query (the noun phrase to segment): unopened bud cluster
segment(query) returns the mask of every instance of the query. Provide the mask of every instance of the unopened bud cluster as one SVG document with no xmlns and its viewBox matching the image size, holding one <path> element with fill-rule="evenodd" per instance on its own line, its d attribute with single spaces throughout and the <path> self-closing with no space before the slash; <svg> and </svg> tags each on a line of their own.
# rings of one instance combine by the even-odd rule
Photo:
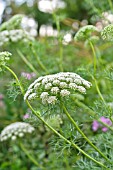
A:
<svg viewBox="0 0 113 170">
<path fill-rule="evenodd" d="M 2 46 L 7 43 L 9 42 L 13 42 L 24 41 L 24 42 L 29 41 L 33 41 L 33 37 L 31 36 L 29 36 L 28 32 L 24 31 L 26 30 L 19 29 L 15 29 L 17 30 L 8 30 L 10 31 L 7 30 L 0 32 L 0 46 Z"/>
<path fill-rule="evenodd" d="M 57 130 L 60 128 L 63 123 L 63 121 L 60 115 L 58 114 L 59 115 L 54 115 L 47 119 L 46 122 L 51 126 Z M 50 130 L 46 127 L 46 128 L 48 131 Z"/>
<path fill-rule="evenodd" d="M 90 88 L 91 84 L 91 83 L 85 80 L 78 75 L 79 74 L 68 72 L 61 72 L 56 74 L 50 75 L 48 75 L 40 77 L 33 82 L 29 87 L 27 91 L 24 96 L 24 100 L 29 100 L 37 98 L 40 98 L 43 104 L 55 104 L 61 98 L 67 97 L 73 92 L 77 91 L 84 94 L 85 92 L 86 94 L 86 88 Z"/>
<path fill-rule="evenodd" d="M 111 24 L 107 26 L 102 30 L 101 35 L 103 40 L 113 41 L 113 24 Z"/>
<path fill-rule="evenodd" d="M 21 23 L 22 19 L 24 16 L 25 15 L 19 14 L 12 16 L 9 20 L 5 22 L 0 25 L 0 32 L 6 30 L 10 30 L 17 29 L 21 27 Z"/>
<path fill-rule="evenodd" d="M 86 40 L 90 38 L 93 32 L 98 32 L 98 30 L 95 26 L 91 25 L 87 25 L 83 27 L 79 29 L 79 30 L 76 34 L 74 38 L 75 41 L 80 40 Z"/>
<path fill-rule="evenodd" d="M 6 52 L 0 52 L 0 71 L 2 71 L 2 66 L 6 65 L 8 61 L 9 61 L 12 54 L 8 52 L 4 51 Z"/>
<path fill-rule="evenodd" d="M 35 130 L 34 127 L 33 128 L 30 124 L 22 122 L 15 122 L 17 123 L 13 123 L 9 125 L 3 129 L 0 135 L 0 140 L 1 142 L 4 141 L 8 140 L 10 138 L 12 140 L 16 140 L 18 136 L 19 137 L 25 137 L 23 136 L 27 133 L 31 133 Z"/>
</svg>

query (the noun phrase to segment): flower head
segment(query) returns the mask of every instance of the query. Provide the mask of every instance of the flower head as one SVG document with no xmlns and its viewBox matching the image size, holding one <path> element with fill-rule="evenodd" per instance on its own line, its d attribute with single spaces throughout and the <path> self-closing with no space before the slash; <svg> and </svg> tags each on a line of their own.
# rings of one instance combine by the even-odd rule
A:
<svg viewBox="0 0 113 170">
<path fill-rule="evenodd" d="M 74 40 L 77 40 L 75 41 L 80 40 L 85 40 L 90 38 L 92 34 L 92 32 L 97 32 L 98 31 L 96 27 L 92 25 L 87 25 L 83 27 L 79 29 L 79 30 L 76 34 L 74 38 Z"/>
<path fill-rule="evenodd" d="M 33 128 L 30 124 L 22 122 L 15 122 L 17 123 L 13 123 L 9 125 L 3 129 L 0 135 L 0 140 L 1 142 L 9 139 L 10 138 L 12 140 L 16 140 L 17 137 L 22 137 L 27 133 L 32 133 L 34 130 L 34 126 Z"/>
<path fill-rule="evenodd" d="M 24 30 L 20 29 L 15 29 L 17 30 L 8 30 L 10 31 L 7 30 L 0 32 L 0 38 L 1 42 L 0 40 L 0 46 L 4 46 L 3 45 L 8 43 L 11 42 L 16 42 L 23 41 L 24 42 L 29 41 L 33 41 L 34 40 L 33 37 L 28 34 L 29 33 Z"/>
<path fill-rule="evenodd" d="M 12 54 L 6 51 L 4 52 L 0 52 L 0 71 L 2 71 L 2 66 L 6 65 L 8 61 L 9 61 Z"/>
<path fill-rule="evenodd" d="M 102 39 L 104 40 L 113 41 L 113 24 L 110 24 L 104 28 L 101 33 Z"/>
<path fill-rule="evenodd" d="M 84 94 L 85 92 L 86 94 L 86 88 L 90 88 L 91 84 L 91 83 L 85 80 L 78 75 L 78 74 L 70 72 L 60 72 L 60 73 L 49 75 L 44 76 L 37 79 L 29 86 L 27 91 L 24 96 L 24 100 L 26 100 L 30 98 L 31 101 L 33 94 L 35 94 L 35 96 L 41 99 L 43 104 L 55 104 L 61 98 L 67 97 L 73 92 L 77 91 Z"/>
</svg>

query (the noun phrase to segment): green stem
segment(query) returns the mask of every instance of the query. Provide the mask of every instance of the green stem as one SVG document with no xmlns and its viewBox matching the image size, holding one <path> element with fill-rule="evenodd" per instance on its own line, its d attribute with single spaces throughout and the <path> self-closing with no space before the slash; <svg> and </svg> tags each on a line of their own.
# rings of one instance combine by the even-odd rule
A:
<svg viewBox="0 0 113 170">
<path fill-rule="evenodd" d="M 98 94 L 100 97 L 104 104 L 105 106 L 106 104 L 106 103 L 104 99 L 98 86 L 98 84 L 95 78 L 92 76 L 93 80 L 94 80 L 95 84 Z"/>
<path fill-rule="evenodd" d="M 107 160 L 107 161 L 111 163 L 109 159 L 95 146 L 87 137 L 81 130 L 74 120 L 69 113 L 63 103 L 62 106 L 65 113 L 69 119 L 73 124 L 78 131 L 84 138 L 89 144 L 90 145 L 99 153 L 101 153 L 99 154 Z"/>
<path fill-rule="evenodd" d="M 55 12 L 53 12 L 53 18 L 56 24 L 57 29 L 58 33 L 58 37 L 59 47 L 59 57 L 60 55 L 59 63 L 60 71 L 63 72 L 63 51 L 62 44 L 62 40 L 60 36 L 60 24 L 59 20 L 56 16 Z"/>
<path fill-rule="evenodd" d="M 113 10 L 113 5 L 111 0 L 108 0 L 108 1 L 111 11 Z"/>
<path fill-rule="evenodd" d="M 90 46 L 92 50 L 94 59 L 94 75 L 96 72 L 97 64 L 96 53 L 92 42 L 90 40 L 89 44 L 90 42 Z"/>
<path fill-rule="evenodd" d="M 32 64 L 28 61 L 20 51 L 21 50 L 17 50 L 17 52 L 21 58 L 25 63 L 32 71 L 38 75 L 39 75 L 39 74 Z"/>
<path fill-rule="evenodd" d="M 46 169 L 40 165 L 32 156 L 33 155 L 29 154 L 28 150 L 26 149 L 22 143 L 19 143 L 19 144 L 21 148 L 31 161 L 37 166 L 43 169 Z"/>
<path fill-rule="evenodd" d="M 39 58 L 34 49 L 31 44 L 31 49 L 33 53 L 35 58 L 36 58 L 37 62 L 42 69 L 43 70 L 48 74 L 48 71 Z"/>
<path fill-rule="evenodd" d="M 73 99 L 74 101 L 77 105 L 77 106 L 81 107 L 86 110 L 87 110 L 87 113 L 94 118 L 100 123 L 104 125 L 106 127 L 113 131 L 113 128 L 108 125 L 100 120 L 100 118 L 98 118 L 97 114 L 91 109 L 87 106 L 81 102 L 77 100 Z"/>
<path fill-rule="evenodd" d="M 24 95 L 24 90 L 18 78 L 14 72 L 13 73 L 13 69 L 12 71 L 8 66 L 4 65 L 5 68 L 13 75 L 17 82 L 17 84 L 18 84 L 23 95 Z"/>
<path fill-rule="evenodd" d="M 27 99 L 26 102 L 28 106 L 31 110 L 38 118 L 40 120 L 55 134 L 65 141 L 66 142 L 71 145 L 76 149 L 79 151 L 88 158 L 99 165 L 107 169 L 107 167 L 105 165 L 98 161 L 93 158 L 85 152 L 79 147 L 75 144 L 76 143 L 71 142 L 58 132 L 52 127 L 47 123 L 46 123 L 42 117 L 41 118 L 40 113 L 35 111 L 32 107 L 28 101 Z M 24 91 L 22 86 L 18 79 L 18 77 L 16 75 L 9 67 L 5 66 L 4 66 L 14 77 L 19 85 L 23 95 L 24 95 Z"/>
</svg>

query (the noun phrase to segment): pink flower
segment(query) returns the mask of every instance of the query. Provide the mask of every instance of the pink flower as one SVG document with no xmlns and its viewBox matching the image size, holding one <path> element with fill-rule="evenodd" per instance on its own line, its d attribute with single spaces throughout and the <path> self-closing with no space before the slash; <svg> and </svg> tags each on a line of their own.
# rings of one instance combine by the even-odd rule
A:
<svg viewBox="0 0 113 170">
<path fill-rule="evenodd" d="M 99 129 L 103 130 L 101 131 L 104 132 L 108 131 L 108 128 L 103 126 L 103 125 L 96 120 L 94 120 L 92 124 L 92 130 L 95 132 Z M 112 125 L 112 123 L 110 119 L 108 118 L 106 118 L 102 116 L 100 119 L 102 122 L 110 126 Z"/>
<path fill-rule="evenodd" d="M 29 118 L 29 114 L 27 112 L 23 117 L 24 119 L 28 119 Z"/>
<path fill-rule="evenodd" d="M 21 76 L 29 80 L 33 78 L 34 77 L 36 77 L 36 74 L 34 73 L 29 73 L 23 72 L 22 71 Z"/>
</svg>

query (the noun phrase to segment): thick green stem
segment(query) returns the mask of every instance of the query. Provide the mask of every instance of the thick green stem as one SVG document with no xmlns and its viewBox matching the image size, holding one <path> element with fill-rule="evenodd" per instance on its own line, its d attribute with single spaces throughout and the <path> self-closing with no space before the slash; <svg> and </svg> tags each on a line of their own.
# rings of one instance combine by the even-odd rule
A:
<svg viewBox="0 0 113 170">
<path fill-rule="evenodd" d="M 40 120 L 48 127 L 51 131 L 62 139 L 69 144 L 79 151 L 88 158 L 99 165 L 107 169 L 108 169 L 105 165 L 98 161 L 93 158 L 85 152 L 79 147 L 74 143 L 65 138 L 65 137 L 58 132 L 52 127 L 47 123 L 46 123 L 42 117 L 41 118 L 40 113 L 34 110 L 28 101 L 27 99 L 26 102 L 28 106 L 31 110 L 38 118 Z M 18 77 L 16 75 L 9 67 L 5 66 L 4 66 L 14 77 L 16 80 L 18 84 L 19 85 L 22 92 L 23 95 L 24 93 L 24 91 L 22 86 L 18 79 Z"/>
<path fill-rule="evenodd" d="M 36 164 L 36 166 L 41 168 L 42 169 L 46 169 L 40 165 L 32 156 L 24 146 L 22 143 L 19 143 L 20 146 L 23 151 L 28 157 L 31 161 L 32 162 L 33 162 L 35 166 Z"/>
<path fill-rule="evenodd" d="M 90 42 L 90 46 L 92 50 L 94 59 L 94 75 L 96 72 L 97 64 L 96 53 L 92 42 L 90 40 L 89 44 Z"/>
<path fill-rule="evenodd" d="M 30 69 L 31 70 L 38 75 L 39 75 L 39 74 L 32 64 L 28 61 L 20 51 L 21 50 L 17 50 L 17 52 L 21 58 Z"/>
<path fill-rule="evenodd" d="M 109 159 L 95 146 L 87 137 L 81 130 L 74 120 L 69 113 L 63 103 L 62 106 L 65 113 L 69 119 L 73 124 L 78 131 L 84 138 L 89 144 L 90 145 L 99 153 L 101 153 L 99 154 L 109 162 L 111 163 Z"/>
</svg>

